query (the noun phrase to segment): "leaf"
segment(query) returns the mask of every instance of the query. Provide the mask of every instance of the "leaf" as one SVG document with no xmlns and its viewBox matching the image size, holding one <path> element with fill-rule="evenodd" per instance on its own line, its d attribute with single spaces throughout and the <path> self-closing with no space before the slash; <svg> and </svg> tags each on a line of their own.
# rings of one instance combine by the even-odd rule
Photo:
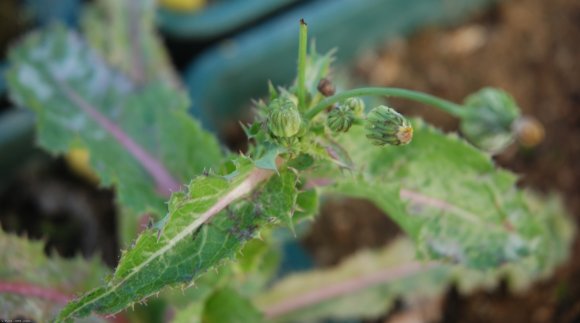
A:
<svg viewBox="0 0 580 323">
<path fill-rule="evenodd" d="M 220 150 L 215 138 L 201 129 L 200 125 L 187 115 L 188 100 L 185 93 L 159 83 L 152 83 L 139 89 L 129 80 L 107 65 L 78 35 L 59 26 L 53 26 L 47 30 L 32 34 L 17 46 L 12 48 L 9 55 L 10 65 L 7 75 L 11 98 L 19 105 L 36 111 L 38 143 L 52 153 L 61 154 L 74 147 L 88 149 L 92 166 L 104 186 L 116 186 L 121 204 L 132 209 L 138 214 L 151 209 L 158 214 L 164 213 L 163 198 L 171 191 L 178 191 L 181 183 L 186 181 L 220 159 Z"/>
<path fill-rule="evenodd" d="M 336 49 L 333 49 L 322 55 L 317 53 L 315 43 L 312 43 L 310 47 L 310 53 L 307 58 L 306 79 L 305 83 L 308 93 L 314 94 L 318 94 L 318 90 L 317 88 L 319 80 L 327 76 L 329 72 L 330 66 L 335 59 Z"/>
<path fill-rule="evenodd" d="M 319 197 L 318 192 L 314 189 L 309 189 L 299 193 L 296 199 L 296 211 L 293 216 L 293 222 L 296 223 L 303 219 L 312 218 L 318 213 L 319 207 Z"/>
<path fill-rule="evenodd" d="M 280 154 L 287 151 L 283 147 L 273 146 L 268 148 L 267 148 L 260 158 L 256 159 L 254 163 L 257 167 L 268 170 L 277 171 L 276 160 Z"/>
<path fill-rule="evenodd" d="M 435 297 L 445 291 L 450 284 L 456 284 L 461 292 L 466 294 L 482 288 L 496 288 L 502 280 L 507 279 L 508 285 L 513 290 L 522 290 L 539 278 L 551 274 L 551 269 L 540 273 L 530 270 L 530 265 L 525 261 L 506 264 L 493 270 L 484 271 L 468 269 L 462 266 L 446 266 L 441 264 L 427 263 L 420 264 L 415 261 L 415 247 L 408 238 L 399 238 L 389 245 L 378 250 L 367 250 L 359 252 L 335 267 L 304 272 L 290 275 L 277 282 L 268 290 L 254 298 L 256 305 L 265 313 L 266 317 L 277 322 L 311 322 L 326 319 L 347 319 L 374 318 L 387 312 L 398 298 L 405 301 Z M 541 218 L 546 228 L 546 251 L 551 256 L 546 267 L 553 269 L 566 258 L 570 250 L 573 228 L 564 214 L 562 204 L 554 197 L 544 200 L 532 195 L 526 195 L 534 215 Z"/>
<path fill-rule="evenodd" d="M 406 295 L 419 294 L 426 297 L 440 293 L 451 277 L 451 272 L 447 267 L 421 264 L 414 261 L 414 246 L 408 239 L 400 239 L 378 251 L 367 250 L 359 252 L 336 267 L 292 274 L 273 285 L 270 289 L 255 298 L 255 303 L 265 314 L 267 318 L 282 322 L 312 322 L 330 318 L 336 319 L 373 318 L 385 313 L 393 304 L 397 297 Z"/>
<path fill-rule="evenodd" d="M 154 20 L 155 12 L 155 1 L 130 1 L 100 0 L 86 7 L 82 19 L 83 31 L 88 41 L 111 65 L 116 67 L 137 84 L 144 84 L 156 81 L 161 81 L 167 84 L 177 85 L 178 82 L 162 43 L 156 32 Z"/>
<path fill-rule="evenodd" d="M 217 271 L 211 271 L 197 279 L 194 286 L 186 290 L 166 290 L 163 296 L 173 308 L 174 317 L 172 322 L 195 322 L 194 318 L 201 322 L 204 305 L 210 297 L 220 290 L 227 289 L 233 289 L 244 295 L 252 295 L 262 290 L 276 273 L 280 258 L 279 250 L 275 248 L 270 230 L 260 230 L 260 239 L 249 240 L 238 253 L 235 262 L 219 267 Z M 227 311 L 232 310 L 222 304 L 221 311 Z"/>
<path fill-rule="evenodd" d="M 327 191 L 344 195 L 370 199 L 387 213 L 416 241 L 419 255 L 422 259 L 439 259 L 477 269 L 491 269 L 510 262 L 525 261 L 529 262 L 529 270 L 541 272 L 549 265 L 549 230 L 546 226 L 547 219 L 538 216 L 532 211 L 530 203 L 523 192 L 515 187 L 516 177 L 507 171 L 496 168 L 488 156 L 453 135 L 445 135 L 417 120 L 415 126 L 415 137 L 412 143 L 406 146 L 381 148 L 370 145 L 356 130 L 341 138 L 342 143 L 351 155 L 359 171 L 358 175 L 340 178 L 336 185 L 329 187 Z M 564 214 L 554 216 L 563 218 Z"/>
<path fill-rule="evenodd" d="M 194 302 L 189 305 L 185 308 L 176 312 L 172 320 L 173 323 L 202 323 L 202 316 L 204 307 L 204 303 L 200 302 Z"/>
<path fill-rule="evenodd" d="M 140 235 L 132 248 L 123 255 L 113 276 L 104 287 L 99 288 L 72 302 L 60 313 L 57 322 L 74 317 L 88 315 L 92 310 L 101 313 L 114 313 L 126 307 L 132 303 L 153 295 L 165 286 L 180 283 L 189 284 L 202 274 L 234 257 L 247 240 L 251 239 L 261 227 L 275 219 L 281 214 L 288 214 L 295 206 L 284 203 L 272 203 L 274 196 L 278 196 L 279 192 L 288 190 L 286 174 L 291 172 L 284 169 L 280 171 L 280 176 L 272 176 L 274 172 L 255 168 L 251 160 L 241 157 L 232 161 L 236 166 L 235 175 L 212 175 L 195 177 L 185 191 L 174 193 L 168 204 L 169 211 L 164 226 L 160 231 L 149 229 Z M 239 200 L 257 188 L 257 193 L 252 195 L 250 200 Z"/>
<path fill-rule="evenodd" d="M 234 290 L 229 288 L 220 290 L 213 294 L 208 300 L 205 306 L 203 316 L 203 322 L 208 323 L 235 323 L 254 322 L 258 323 L 262 321 L 262 315 L 249 301 L 240 295 Z"/>
<path fill-rule="evenodd" d="M 72 295 L 99 285 L 101 279 L 108 271 L 105 265 L 96 257 L 90 260 L 84 259 L 80 256 L 70 259 L 64 259 L 54 255 L 48 258 L 44 252 L 44 243 L 40 241 L 33 241 L 0 231 L 0 261 L 3 265 L 0 269 L 0 311 L 3 319 L 22 317 L 39 322 L 49 321 Z"/>
</svg>

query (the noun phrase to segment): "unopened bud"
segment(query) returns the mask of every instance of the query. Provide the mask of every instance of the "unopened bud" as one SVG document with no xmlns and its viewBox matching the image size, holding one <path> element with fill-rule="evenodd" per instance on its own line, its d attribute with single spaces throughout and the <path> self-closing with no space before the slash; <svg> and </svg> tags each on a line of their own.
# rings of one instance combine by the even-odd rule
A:
<svg viewBox="0 0 580 323">
<path fill-rule="evenodd" d="M 514 99 L 507 92 L 494 88 L 485 88 L 467 97 L 464 103 L 466 114 L 462 119 L 460 124 L 460 128 L 464 136 L 472 143 L 478 147 L 492 153 L 496 153 L 502 150 L 510 144 L 514 140 L 513 129 L 513 122 L 520 117 L 520 111 Z"/>
<path fill-rule="evenodd" d="M 317 88 L 320 93 L 326 97 L 331 96 L 335 94 L 335 88 L 334 86 L 330 80 L 326 78 L 322 78 L 319 82 Z"/>
<path fill-rule="evenodd" d="M 367 138 L 371 139 L 372 143 L 376 145 L 384 145 L 388 144 L 393 145 L 406 145 L 412 140 L 413 134 L 413 129 L 410 123 L 403 116 L 393 109 L 383 105 L 371 109 L 367 116 L 367 122 L 365 128 L 367 131 Z"/>
<path fill-rule="evenodd" d="M 349 98 L 344 101 L 344 105 L 352 110 L 355 116 L 362 116 L 364 112 L 365 108 L 365 105 L 363 100 L 357 97 L 351 97 L 353 98 Z"/>
<path fill-rule="evenodd" d="M 301 126 L 302 120 L 296 104 L 288 98 L 284 97 L 280 97 L 272 101 L 269 106 L 268 125 L 270 131 L 275 137 L 286 138 L 296 135 L 299 131 Z"/>
<path fill-rule="evenodd" d="M 354 115 L 352 110 L 348 107 L 344 105 L 339 105 L 331 110 L 328 115 L 327 120 L 327 125 L 332 131 L 337 132 L 347 132 L 350 128 L 354 120 Z"/>
</svg>

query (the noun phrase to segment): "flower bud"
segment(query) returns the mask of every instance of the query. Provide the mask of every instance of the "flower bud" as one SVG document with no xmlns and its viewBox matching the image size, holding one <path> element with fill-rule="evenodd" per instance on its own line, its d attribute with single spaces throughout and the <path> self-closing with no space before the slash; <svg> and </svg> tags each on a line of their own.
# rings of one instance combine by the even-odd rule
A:
<svg viewBox="0 0 580 323">
<path fill-rule="evenodd" d="M 296 104 L 288 98 L 284 97 L 280 97 L 272 101 L 269 106 L 268 125 L 269 130 L 275 137 L 286 138 L 296 135 L 299 131 L 301 126 L 302 120 Z"/>
<path fill-rule="evenodd" d="M 363 115 L 365 109 L 365 105 L 363 100 L 357 97 L 353 97 L 345 100 L 344 103 L 345 106 L 351 109 L 355 116 L 362 116 L 362 113 Z"/>
<path fill-rule="evenodd" d="M 381 105 L 371 110 L 368 114 L 365 128 L 367 131 L 367 138 L 371 139 L 372 143 L 376 145 L 384 145 L 388 144 L 393 145 L 407 145 L 412 139 L 413 133 L 413 129 L 411 125 L 403 116 L 393 109 L 383 105 Z"/>
<path fill-rule="evenodd" d="M 334 132 L 347 132 L 350 128 L 354 120 L 354 115 L 352 110 L 348 107 L 344 105 L 339 105 L 331 110 L 328 115 L 327 120 L 327 126 Z"/>
<path fill-rule="evenodd" d="M 460 125 L 461 131 L 466 138 L 477 147 L 492 153 L 496 153 L 502 150 L 510 144 L 514 140 L 513 125 L 514 121 L 518 119 L 520 115 L 520 111 L 514 99 L 507 93 L 501 90 L 493 88 L 485 88 L 467 97 L 464 103 L 466 115 L 462 119 Z"/>
<path fill-rule="evenodd" d="M 523 146 L 529 148 L 536 146 L 543 141 L 545 135 L 545 131 L 543 126 L 538 120 L 533 117 L 529 116 L 523 116 L 515 121 L 512 128 L 515 136 L 518 142 Z"/>
<path fill-rule="evenodd" d="M 319 82 L 317 88 L 320 93 L 326 97 L 331 96 L 335 94 L 335 88 L 334 86 L 330 80 L 326 78 L 322 78 Z"/>
</svg>

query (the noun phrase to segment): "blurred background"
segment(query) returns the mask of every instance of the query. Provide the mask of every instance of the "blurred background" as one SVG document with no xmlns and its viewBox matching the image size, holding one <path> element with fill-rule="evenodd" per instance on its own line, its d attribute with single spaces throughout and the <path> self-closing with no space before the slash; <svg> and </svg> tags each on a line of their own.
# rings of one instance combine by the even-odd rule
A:
<svg viewBox="0 0 580 323">
<path fill-rule="evenodd" d="M 338 48 L 333 76 L 339 87 L 362 85 L 403 87 L 423 91 L 460 103 L 465 96 L 485 86 L 500 87 L 512 94 L 525 114 L 534 116 L 543 124 L 545 136 L 540 144 L 530 149 L 514 145 L 496 157 L 498 164 L 522 175 L 520 185 L 544 192 L 555 191 L 562 194 L 566 207 L 579 223 L 580 205 L 580 0 L 371 0 L 361 1 L 339 0 L 159 0 L 156 16 L 157 28 L 192 100 L 191 113 L 233 150 L 244 150 L 245 137 L 237 120 L 251 120 L 251 100 L 266 95 L 268 80 L 281 85 L 290 85 L 294 77 L 297 48 L 296 21 L 303 17 L 320 53 Z M 100 188 L 83 166 L 83 152 L 65 157 L 50 156 L 34 146 L 33 116 L 13 107 L 5 92 L 4 82 L 0 77 L 0 224 L 4 230 L 46 241 L 45 252 L 69 257 L 79 253 L 89 256 L 97 252 L 110 267 L 114 266 L 119 256 L 118 223 L 113 191 Z M 576 241 L 569 261 L 548 278 L 522 293 L 513 294 L 505 286 L 462 296 L 452 285 L 439 299 L 412 307 L 398 304 L 388 313 L 367 322 L 580 322 L 580 243 Z M 297 245 L 290 246 L 283 270 L 294 271 L 315 265 L 326 267 L 333 266 L 358 250 L 384 246 L 401 231 L 370 203 L 358 200 L 327 200 L 321 208 L 321 215 Z M 0 0 L 0 72 L 5 68 L 6 51 L 10 44 L 29 31 L 57 20 L 75 28 L 79 27 L 81 9 L 91 1 L 71 0 Z M 457 130 L 457 122 L 449 116 L 406 102 L 394 102 L 405 115 L 417 115 L 448 131 Z"/>
</svg>

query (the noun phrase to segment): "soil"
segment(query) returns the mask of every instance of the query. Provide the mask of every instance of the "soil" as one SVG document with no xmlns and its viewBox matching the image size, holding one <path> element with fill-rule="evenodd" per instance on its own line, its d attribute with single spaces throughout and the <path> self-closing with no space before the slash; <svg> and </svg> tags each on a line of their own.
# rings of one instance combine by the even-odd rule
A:
<svg viewBox="0 0 580 323">
<path fill-rule="evenodd" d="M 113 190 L 97 188 L 94 183 L 71 171 L 64 159 L 47 156 L 43 153 L 36 151 L 36 156 L 25 162 L 13 172 L 0 188 L 0 227 L 5 231 L 27 236 L 31 239 L 40 239 L 45 241 L 45 253 L 50 254 L 57 253 L 63 257 L 72 257 L 78 254 L 88 257 L 98 253 L 107 265 L 114 267 L 118 261 L 120 245 L 118 241 L 116 219 L 117 214 Z"/>
<path fill-rule="evenodd" d="M 392 42 L 380 51 L 365 54 L 359 60 L 353 73 L 359 77 L 362 84 L 411 88 L 460 102 L 469 94 L 485 86 L 500 87 L 511 93 L 522 108 L 523 113 L 538 118 L 545 128 L 545 140 L 536 147 L 528 149 L 514 145 L 495 158 L 497 163 L 521 175 L 520 185 L 542 192 L 557 192 L 563 195 L 565 204 L 578 225 L 580 221 L 580 104 L 580 2 L 576 0 L 514 0 L 504 1 L 460 26 L 449 28 L 434 28 L 421 31 L 409 39 Z M 569 261 L 560 267 L 551 278 L 537 283 L 525 293 L 514 295 L 504 286 L 492 291 L 481 291 L 472 295 L 462 296 L 452 287 L 441 302 L 438 319 L 428 321 L 454 322 L 580 322 L 580 240 L 576 239 Z M 359 247 L 372 247 L 383 242 L 375 239 L 384 228 L 376 222 L 381 217 L 371 216 L 364 222 L 359 215 L 366 206 L 361 206 L 347 215 L 343 214 L 349 209 L 335 204 L 323 209 L 319 222 L 334 229 L 322 229 L 317 225 L 305 241 L 320 265 L 332 265 Z M 447 115 L 405 101 L 391 100 L 391 104 L 407 115 L 419 115 L 449 132 L 457 129 L 457 121 Z M 333 240 L 340 241 L 338 251 L 326 247 L 333 244 Z M 376 320 L 398 322 L 393 315 Z M 355 239 L 345 245 L 346 237 Z"/>
</svg>

